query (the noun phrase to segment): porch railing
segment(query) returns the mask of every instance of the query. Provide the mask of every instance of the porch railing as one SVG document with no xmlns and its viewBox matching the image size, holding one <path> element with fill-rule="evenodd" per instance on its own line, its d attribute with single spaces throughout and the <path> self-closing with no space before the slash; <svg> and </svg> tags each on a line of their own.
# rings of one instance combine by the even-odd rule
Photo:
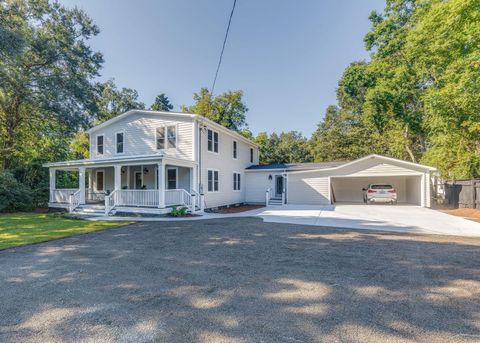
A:
<svg viewBox="0 0 480 343">
<path fill-rule="evenodd" d="M 165 190 L 165 205 L 168 206 L 177 206 L 181 205 L 184 206 L 191 207 L 191 201 L 192 201 L 190 193 L 183 189 L 175 189 L 171 190 Z"/>
<path fill-rule="evenodd" d="M 158 207 L 159 201 L 159 192 L 156 188 L 152 190 L 115 190 L 108 195 L 105 195 L 105 212 L 107 215 L 114 209 L 119 206 L 134 207 Z M 202 197 L 192 196 L 190 193 L 183 189 L 175 189 L 171 190 L 165 190 L 165 206 L 185 206 L 195 212 L 194 201 L 200 206 L 197 207 L 201 208 L 200 202 Z"/>
<path fill-rule="evenodd" d="M 57 203 L 69 203 L 70 201 L 70 196 L 72 195 L 80 189 L 55 189 L 51 190 L 52 196 L 51 195 L 52 202 Z"/>
<path fill-rule="evenodd" d="M 81 190 L 77 190 L 75 193 L 70 195 L 69 202 L 69 211 L 70 213 L 74 211 L 80 204 L 80 196 Z"/>
</svg>

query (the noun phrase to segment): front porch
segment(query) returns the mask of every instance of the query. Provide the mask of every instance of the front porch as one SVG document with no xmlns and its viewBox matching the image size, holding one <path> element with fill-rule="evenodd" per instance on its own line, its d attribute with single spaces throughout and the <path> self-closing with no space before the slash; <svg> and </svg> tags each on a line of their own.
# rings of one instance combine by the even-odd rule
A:
<svg viewBox="0 0 480 343">
<path fill-rule="evenodd" d="M 49 207 L 66 209 L 72 212 L 83 205 L 94 204 L 104 206 L 104 213 L 109 214 L 113 211 L 117 211 L 137 213 L 168 213 L 173 206 L 185 206 L 192 212 L 203 211 L 203 197 L 197 191 L 198 187 L 196 174 L 197 170 L 196 164 L 185 161 L 175 161 L 162 159 L 153 163 L 134 161 L 126 163 L 126 161 L 108 164 L 91 160 L 75 161 L 78 166 L 67 165 L 67 166 L 53 164 L 49 165 L 50 173 L 50 192 Z M 72 171 L 78 173 L 78 188 L 58 188 L 56 180 L 57 171 Z"/>
</svg>

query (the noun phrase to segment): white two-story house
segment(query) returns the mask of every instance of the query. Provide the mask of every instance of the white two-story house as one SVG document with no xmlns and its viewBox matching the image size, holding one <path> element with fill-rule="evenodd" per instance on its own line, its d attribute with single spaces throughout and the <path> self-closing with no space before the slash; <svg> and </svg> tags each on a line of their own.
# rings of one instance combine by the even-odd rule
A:
<svg viewBox="0 0 480 343">
<path fill-rule="evenodd" d="M 257 145 L 241 135 L 199 115 L 184 113 L 131 110 L 92 128 L 88 132 L 90 139 L 90 159 L 57 162 L 46 164 L 50 172 L 50 192 L 49 207 L 66 208 L 72 211 L 86 204 L 94 203 L 105 207 L 104 211 L 167 213 L 172 206 L 186 206 L 195 211 L 245 202 L 245 169 L 259 163 L 259 151 Z M 78 189 L 59 189 L 56 185 L 56 174 L 58 170 L 78 171 L 79 179 Z"/>
</svg>

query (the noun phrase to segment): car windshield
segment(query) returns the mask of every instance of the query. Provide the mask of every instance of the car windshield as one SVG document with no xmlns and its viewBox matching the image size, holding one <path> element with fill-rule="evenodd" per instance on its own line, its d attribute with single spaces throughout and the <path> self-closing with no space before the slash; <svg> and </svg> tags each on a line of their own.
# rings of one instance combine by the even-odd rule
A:
<svg viewBox="0 0 480 343">
<path fill-rule="evenodd" d="M 373 189 L 391 189 L 393 188 L 392 185 L 382 184 L 383 185 L 378 184 L 376 185 L 371 185 L 370 188 Z"/>
</svg>

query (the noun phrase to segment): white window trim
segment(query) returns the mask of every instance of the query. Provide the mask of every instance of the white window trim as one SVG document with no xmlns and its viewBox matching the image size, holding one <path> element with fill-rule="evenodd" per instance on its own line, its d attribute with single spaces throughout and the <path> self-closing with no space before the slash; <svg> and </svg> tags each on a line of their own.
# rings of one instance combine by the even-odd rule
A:
<svg viewBox="0 0 480 343">
<path fill-rule="evenodd" d="M 174 123 L 176 124 L 168 124 L 160 125 L 156 126 L 154 130 L 155 130 L 154 137 L 155 135 L 155 150 L 158 151 L 163 151 L 167 150 L 178 149 L 178 123 Z M 164 148 L 162 149 L 158 149 L 157 146 L 158 137 L 157 134 L 157 129 L 161 127 L 165 128 L 164 129 Z M 175 128 L 175 147 L 169 147 L 168 140 L 168 127 L 172 127 L 173 125 Z"/>
<path fill-rule="evenodd" d="M 104 156 L 105 154 L 105 136 L 102 132 L 102 134 L 97 134 L 95 137 L 95 156 Z M 98 151 L 98 137 L 101 137 L 99 136 L 103 137 L 103 153 L 100 154 Z"/>
<path fill-rule="evenodd" d="M 116 132 L 115 133 L 115 155 L 124 155 L 125 153 L 125 146 L 126 148 L 125 139 L 125 130 L 121 130 Z M 119 153 L 117 150 L 117 134 L 119 134 L 119 133 L 123 134 L 123 152 Z"/>
<path fill-rule="evenodd" d="M 220 171 L 216 169 L 207 169 L 207 184 L 206 182 L 207 193 L 216 193 L 220 192 Z M 212 171 L 212 191 L 209 191 L 208 186 L 208 177 L 209 171 Z M 217 172 L 218 174 L 218 190 L 215 191 L 214 182 L 214 173 Z"/>
<path fill-rule="evenodd" d="M 238 160 L 238 151 L 239 146 L 238 141 L 234 140 L 232 142 L 232 157 L 234 160 Z M 236 157 L 235 154 L 235 149 L 234 145 L 236 144 Z"/>
<path fill-rule="evenodd" d="M 207 152 L 214 154 L 219 155 L 220 147 L 220 132 L 213 129 L 207 128 L 206 142 Z M 208 131 L 212 131 L 212 151 L 208 150 Z M 214 133 L 217 133 L 218 137 L 218 143 L 217 141 L 218 150 L 216 153 L 214 150 Z"/>
<path fill-rule="evenodd" d="M 240 175 L 240 185 L 239 189 L 235 190 L 235 182 L 233 182 L 232 187 L 233 192 L 241 192 L 242 190 L 242 185 L 243 181 L 242 183 L 243 176 L 242 178 L 242 173 L 237 171 L 233 171 L 232 174 L 233 175 L 237 174 Z"/>
<path fill-rule="evenodd" d="M 95 187 L 94 187 L 96 192 L 99 192 L 98 187 L 98 173 L 101 172 L 103 173 L 103 183 L 102 187 L 104 189 L 100 191 L 106 192 L 105 181 L 105 170 L 103 169 L 97 169 L 95 172 Z"/>
<path fill-rule="evenodd" d="M 168 167 L 166 168 L 165 179 L 166 177 L 165 181 L 166 187 L 168 187 L 168 170 L 176 170 L 176 181 L 175 179 L 176 184 L 176 188 L 173 189 L 178 189 L 179 179 L 178 171 L 178 167 Z M 165 188 L 167 189 L 169 188 Z"/>
</svg>

